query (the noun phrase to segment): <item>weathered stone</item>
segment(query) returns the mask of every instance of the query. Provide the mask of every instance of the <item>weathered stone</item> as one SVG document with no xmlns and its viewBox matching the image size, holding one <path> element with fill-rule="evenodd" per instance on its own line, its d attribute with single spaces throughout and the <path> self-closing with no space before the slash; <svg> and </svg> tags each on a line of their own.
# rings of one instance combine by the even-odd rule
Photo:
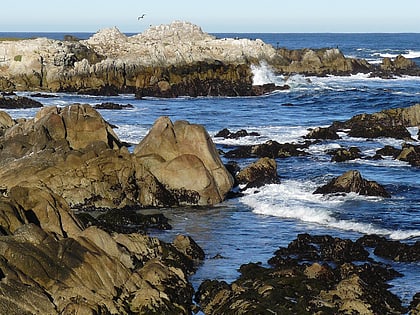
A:
<svg viewBox="0 0 420 315">
<path fill-rule="evenodd" d="M 336 149 L 328 152 L 328 154 L 332 155 L 331 161 L 334 162 L 342 162 L 356 159 L 361 158 L 361 152 L 359 148 L 355 147 L 348 148 L 350 149 L 342 148 Z"/>
<path fill-rule="evenodd" d="M 187 246 L 179 246 L 184 252 L 178 251 L 175 246 L 162 242 L 155 238 L 137 234 L 110 234 L 96 227 L 92 226 L 82 231 L 80 223 L 72 215 L 70 209 L 63 199 L 41 190 L 17 187 L 12 189 L 8 197 L 2 197 L 0 212 L 0 223 L 2 234 L 0 238 L 0 311 L 6 314 L 65 314 L 75 311 L 82 314 L 129 314 L 146 312 L 172 314 L 191 314 L 193 289 L 186 276 L 193 271 L 193 264 L 202 256 L 194 254 L 202 251 L 192 239 Z M 179 236 L 177 243 L 184 243 Z"/>
<path fill-rule="evenodd" d="M 224 166 L 210 137 L 202 126 L 190 124 L 184 121 L 178 121 L 173 124 L 168 117 L 161 117 L 156 122 L 148 134 L 134 150 L 134 154 L 140 159 L 146 159 L 145 164 L 149 170 L 167 190 L 176 195 L 180 203 L 203 205 L 216 203 L 222 201 L 233 184 L 233 179 Z M 151 161 L 150 156 L 155 156 Z"/>
<path fill-rule="evenodd" d="M 276 158 L 286 158 L 294 156 L 304 156 L 309 154 L 302 150 L 303 149 L 310 145 L 308 144 L 295 144 L 287 143 L 281 144 L 276 141 L 270 140 L 262 144 L 247 146 L 241 146 L 226 152 L 225 157 L 230 158 L 234 158 L 267 157 L 275 159 Z"/>
<path fill-rule="evenodd" d="M 378 196 L 388 198 L 392 196 L 380 185 L 374 181 L 369 181 L 362 178 L 360 172 L 354 170 L 350 170 L 340 176 L 335 178 L 325 185 L 315 190 L 314 194 L 325 194 L 344 193 L 348 193 L 353 192 L 362 195 L 374 196 Z"/>
<path fill-rule="evenodd" d="M 7 109 L 17 109 L 32 108 L 36 108 L 43 107 L 43 105 L 39 102 L 27 97 L 19 96 L 8 97 L 0 96 L 0 108 Z"/>
<path fill-rule="evenodd" d="M 310 131 L 304 138 L 307 139 L 320 139 L 324 140 L 328 139 L 333 140 L 340 139 L 340 138 L 336 132 L 335 128 L 331 127 L 324 128 L 322 127 L 317 127 Z"/>
<path fill-rule="evenodd" d="M 270 158 L 261 158 L 256 162 L 248 166 L 239 172 L 236 179 L 239 184 L 244 185 L 244 189 L 255 187 L 259 187 L 263 186 L 267 184 L 278 184 L 280 181 L 277 174 L 277 164 L 275 160 Z"/>
</svg>

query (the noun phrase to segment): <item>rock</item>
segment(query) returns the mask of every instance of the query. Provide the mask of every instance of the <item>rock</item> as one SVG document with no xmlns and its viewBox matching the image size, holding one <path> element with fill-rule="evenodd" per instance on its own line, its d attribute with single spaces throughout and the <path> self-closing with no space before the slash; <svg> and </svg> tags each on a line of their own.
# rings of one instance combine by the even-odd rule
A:
<svg viewBox="0 0 420 315">
<path fill-rule="evenodd" d="M 290 50 L 282 48 L 277 51 L 281 57 L 283 62 L 275 66 L 276 71 L 285 74 L 292 74 L 297 73 L 301 74 L 323 76 L 328 74 L 339 75 L 348 75 L 354 73 L 369 73 L 373 68 L 369 63 L 364 60 L 359 60 L 351 58 L 346 58 L 339 49 L 335 48 L 313 49 Z"/>
<path fill-rule="evenodd" d="M 335 128 L 329 127 L 325 128 L 321 127 L 317 127 L 310 131 L 304 138 L 307 139 L 318 139 L 327 140 L 327 139 L 331 140 L 335 140 L 340 139 L 340 138 L 334 129 Z"/>
<path fill-rule="evenodd" d="M 272 93 L 276 91 L 280 91 L 289 90 L 290 88 L 290 86 L 286 84 L 287 85 L 280 86 L 276 85 L 273 83 L 266 83 L 268 84 L 258 85 L 253 85 L 252 87 L 251 96 L 259 96 L 268 94 Z"/>
<path fill-rule="evenodd" d="M 76 214 L 80 221 L 84 222 L 84 226 L 88 227 L 94 225 L 99 227 L 110 233 L 114 232 L 121 233 L 136 233 L 145 234 L 150 229 L 168 230 L 172 228 L 167 219 L 163 214 L 143 214 L 135 209 L 126 208 L 122 209 L 107 209 L 105 213 L 101 213 L 95 218 L 91 216 L 88 212 L 80 212 Z M 98 209 L 96 208 L 92 210 L 98 211 Z M 88 211 L 85 208 L 84 211 Z"/>
<path fill-rule="evenodd" d="M 42 103 L 41 103 L 30 98 L 25 97 L 21 96 L 8 97 L 0 96 L 0 108 L 7 109 L 17 109 L 32 108 L 36 108 L 43 107 Z"/>
<path fill-rule="evenodd" d="M 332 155 L 331 162 L 341 162 L 358 159 L 361 158 L 361 152 L 359 148 L 355 147 L 352 147 L 348 149 L 344 148 L 341 148 L 329 151 L 328 154 Z"/>
<path fill-rule="evenodd" d="M 173 314 L 191 314 L 193 289 L 186 276 L 194 271 L 194 264 L 201 256 L 202 251 L 192 239 L 179 236 L 175 242 L 183 252 L 178 251 L 175 246 L 144 235 L 109 233 L 93 226 L 83 230 L 63 199 L 45 190 L 20 187 L 14 187 L 10 192 L 8 197 L 1 196 L 0 219 L 0 289 L 2 293 L 0 299 L 0 312 L 9 314 L 11 306 L 15 314 L 63 314 L 74 311 L 90 314 L 96 313 L 109 314 L 156 313 Z"/>
<path fill-rule="evenodd" d="M 239 172 L 236 177 L 237 183 L 244 186 L 244 190 L 254 187 L 259 187 L 263 186 L 267 184 L 278 184 L 280 181 L 277 174 L 277 164 L 275 160 L 270 158 L 262 158 L 248 166 Z"/>
<path fill-rule="evenodd" d="M 405 262 L 416 262 L 420 261 L 420 242 L 418 241 L 412 244 L 406 244 L 399 241 L 387 240 L 386 238 L 373 235 L 374 236 L 369 235 L 361 238 L 357 241 L 366 246 L 374 248 L 375 255 L 396 261 Z"/>
<path fill-rule="evenodd" d="M 168 191 L 177 196 L 181 204 L 188 204 L 205 205 L 217 203 L 223 200 L 228 191 L 232 188 L 233 178 L 225 168 L 209 135 L 202 126 L 191 124 L 185 121 L 179 121 L 172 123 L 168 117 L 161 117 L 156 122 L 145 138 L 135 147 L 134 154 L 141 160 L 148 160 L 151 165 L 147 168 Z"/>
<path fill-rule="evenodd" d="M 350 136 L 371 138 L 384 137 L 390 137 L 400 139 L 412 140 L 411 135 L 405 127 L 412 127 L 420 125 L 420 104 L 417 104 L 410 107 L 385 110 L 371 114 L 363 114 L 357 115 L 345 122 L 337 122 L 333 124 L 333 127 L 339 129 L 351 129 L 348 133 Z"/>
<path fill-rule="evenodd" d="M 183 205 L 210 205 L 223 201 L 233 184 L 233 179 L 222 163 L 215 147 L 210 137 L 203 127 L 185 122 L 177 122 L 173 124 L 166 118 L 159 119 L 153 130 L 135 150 L 136 154 L 131 154 L 121 143 L 109 124 L 105 122 L 97 111 L 87 105 L 73 105 L 63 108 L 47 107 L 38 112 L 34 119 L 22 121 L 3 131 L 4 135 L 0 139 L 0 175 L 2 179 L 1 189 L 6 191 L 16 185 L 28 187 L 46 187 L 66 200 L 73 208 L 82 209 L 101 208 L 150 207 L 163 207 Z M 158 129 L 167 123 L 167 132 L 162 132 Z M 6 118 L 6 125 L 11 122 Z"/>
<path fill-rule="evenodd" d="M 410 310 L 409 314 L 412 315 L 419 315 L 420 313 L 420 292 L 417 292 L 414 297 L 410 304 Z"/>
<path fill-rule="evenodd" d="M 402 149 L 400 153 L 396 158 L 397 160 L 401 160 L 402 161 L 407 162 L 412 166 L 420 166 L 420 150 L 419 146 L 415 146 L 410 144 L 405 144 Z"/>
<path fill-rule="evenodd" d="M 223 281 L 209 280 L 203 281 L 194 298 L 205 314 L 269 314 L 273 313 L 290 314 L 349 314 L 353 313 L 362 314 L 393 314 L 402 313 L 406 311 L 399 299 L 388 290 L 389 286 L 385 283 L 399 275 L 385 266 L 368 258 L 369 254 L 359 243 L 344 239 L 334 238 L 327 236 L 312 236 L 304 233 L 285 248 L 280 248 L 275 257 L 270 260 L 271 268 L 262 267 L 260 263 L 250 263 L 241 266 L 239 270 L 241 274 L 237 280 L 230 284 Z M 288 260 L 289 264 L 271 263 Z"/>
<path fill-rule="evenodd" d="M 392 156 L 394 159 L 398 157 L 400 154 L 402 150 L 394 148 L 394 147 L 387 145 L 385 147 L 376 151 L 376 154 L 383 156 Z"/>
<path fill-rule="evenodd" d="M 120 110 L 129 108 L 133 108 L 134 106 L 130 104 L 125 105 L 117 104 L 110 102 L 106 102 L 104 103 L 98 104 L 94 106 L 95 109 L 99 109 L 116 110 Z"/>
<path fill-rule="evenodd" d="M 270 140 L 262 144 L 247 146 L 241 146 L 235 149 L 228 151 L 225 155 L 226 158 L 243 158 L 258 157 L 281 158 L 285 158 L 293 156 L 304 156 L 309 154 L 302 150 L 303 149 L 310 145 L 308 144 L 291 144 L 289 143 L 281 144 L 276 141 Z"/>
<path fill-rule="evenodd" d="M 252 132 L 250 133 L 244 129 L 239 130 L 235 132 L 232 132 L 226 128 L 216 133 L 215 138 L 235 139 L 236 139 L 248 136 L 260 136 L 260 134 L 256 132 Z"/>
<path fill-rule="evenodd" d="M 184 254 L 186 256 L 191 260 L 197 263 L 202 262 L 205 258 L 205 254 L 203 250 L 201 248 L 191 237 L 183 235 L 177 235 L 173 242 L 174 247 L 180 252 Z"/>
<path fill-rule="evenodd" d="M 392 196 L 380 185 L 374 181 L 370 181 L 363 179 L 359 171 L 354 170 L 350 170 L 340 176 L 335 178 L 325 185 L 315 190 L 314 194 L 327 194 L 344 193 L 348 193 L 353 192 L 361 195 L 376 196 L 387 198 L 389 198 Z"/>
</svg>

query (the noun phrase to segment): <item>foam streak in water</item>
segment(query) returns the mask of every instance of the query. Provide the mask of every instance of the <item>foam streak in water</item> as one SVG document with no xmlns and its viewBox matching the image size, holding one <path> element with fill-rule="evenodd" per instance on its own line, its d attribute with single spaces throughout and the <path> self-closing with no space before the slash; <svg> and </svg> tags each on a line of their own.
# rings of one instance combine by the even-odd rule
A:
<svg viewBox="0 0 420 315">
<path fill-rule="evenodd" d="M 312 192 L 316 185 L 310 182 L 305 183 L 291 180 L 287 180 L 280 184 L 267 185 L 261 188 L 257 191 L 253 189 L 247 190 L 245 196 L 240 200 L 245 204 L 249 206 L 257 214 L 275 216 L 283 218 L 299 220 L 305 222 L 318 224 L 330 228 L 357 232 L 365 234 L 374 234 L 387 236 L 393 239 L 401 240 L 416 237 L 420 237 L 420 230 L 394 230 L 378 227 L 371 223 L 367 223 L 350 220 L 345 220 L 337 218 L 338 213 L 334 211 L 340 208 L 340 205 L 347 201 L 356 200 L 368 200 L 371 202 L 380 202 L 382 198 L 361 196 L 354 194 L 350 194 L 334 198 L 329 198 L 319 195 L 313 195 Z"/>
</svg>

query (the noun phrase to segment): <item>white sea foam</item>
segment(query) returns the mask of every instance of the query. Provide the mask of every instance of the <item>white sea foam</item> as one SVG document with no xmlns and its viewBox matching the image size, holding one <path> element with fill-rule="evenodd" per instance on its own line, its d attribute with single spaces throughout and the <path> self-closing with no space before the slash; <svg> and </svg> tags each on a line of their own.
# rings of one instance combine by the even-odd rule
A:
<svg viewBox="0 0 420 315">
<path fill-rule="evenodd" d="M 290 219 L 293 219 L 330 228 L 357 232 L 367 234 L 375 234 L 388 236 L 393 239 L 405 239 L 415 237 L 420 237 L 420 230 L 392 230 L 378 227 L 370 223 L 357 222 L 353 220 L 337 219 L 338 213 L 336 212 L 340 205 L 351 200 L 367 200 L 370 202 L 380 202 L 383 198 L 362 196 L 355 194 L 348 194 L 341 196 L 328 197 L 320 195 L 312 195 L 317 183 L 311 182 L 301 182 L 293 180 L 286 180 L 279 184 L 267 185 L 258 189 L 248 189 L 245 196 L 241 198 L 241 202 L 247 205 L 257 214 L 273 216 Z"/>
<path fill-rule="evenodd" d="M 408 52 L 400 54 L 386 53 L 374 53 L 373 55 L 382 57 L 383 58 L 395 58 L 399 55 L 401 55 L 406 58 L 409 59 L 413 59 L 420 58 L 420 51 L 418 51 L 408 50 Z"/>
<path fill-rule="evenodd" d="M 246 127 L 245 129 L 249 132 L 256 132 L 260 134 L 260 136 L 251 136 L 243 137 L 236 139 L 213 138 L 213 141 L 218 144 L 233 145 L 254 145 L 263 143 L 269 140 L 276 141 L 280 143 L 287 143 L 298 142 L 302 140 L 302 137 L 308 133 L 308 127 L 298 126 L 265 126 L 261 127 Z"/>
<path fill-rule="evenodd" d="M 259 65 L 251 65 L 251 69 L 253 74 L 253 85 L 261 85 L 269 83 L 274 83 L 279 85 L 283 85 L 284 84 L 284 80 L 282 76 L 280 76 L 276 75 L 271 67 L 265 62 L 261 62 L 261 64 Z"/>
</svg>

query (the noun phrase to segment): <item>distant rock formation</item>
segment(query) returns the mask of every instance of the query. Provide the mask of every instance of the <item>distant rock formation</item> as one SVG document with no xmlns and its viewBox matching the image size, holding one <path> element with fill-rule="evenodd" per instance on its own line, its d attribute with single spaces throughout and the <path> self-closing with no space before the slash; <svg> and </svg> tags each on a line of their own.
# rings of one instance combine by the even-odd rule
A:
<svg viewBox="0 0 420 315">
<path fill-rule="evenodd" d="M 276 49 L 260 40 L 224 38 L 219 39 L 202 31 L 200 27 L 187 22 L 176 21 L 168 25 L 155 26 L 140 34 L 128 37 L 116 28 L 102 29 L 87 40 L 68 40 L 60 41 L 43 38 L 15 41 L 0 41 L 0 53 L 2 72 L 0 76 L 0 90 L 67 92 L 108 95 L 123 93 L 134 93 L 139 97 L 147 96 L 174 97 L 185 95 L 193 96 L 220 95 L 232 96 L 245 95 L 259 95 L 278 88 L 270 86 L 252 89 L 253 81 L 252 65 L 267 64 L 276 72 L 288 75 L 296 73 L 321 76 L 329 74 L 346 75 L 359 72 L 390 76 L 408 73 L 413 75 L 420 74 L 417 66 L 401 56 L 394 60 L 387 60 L 378 68 L 365 61 L 346 57 L 336 48 L 291 50 L 285 49 Z"/>
</svg>

